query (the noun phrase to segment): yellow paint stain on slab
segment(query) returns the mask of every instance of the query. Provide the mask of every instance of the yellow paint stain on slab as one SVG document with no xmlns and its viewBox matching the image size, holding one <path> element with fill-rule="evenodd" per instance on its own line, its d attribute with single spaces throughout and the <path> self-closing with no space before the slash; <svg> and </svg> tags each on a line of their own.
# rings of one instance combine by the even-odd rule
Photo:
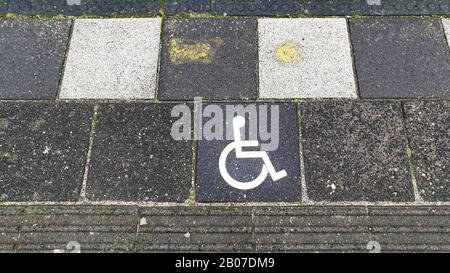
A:
<svg viewBox="0 0 450 273">
<path fill-rule="evenodd" d="M 295 43 L 291 42 L 287 42 L 285 43 L 280 45 L 276 50 L 275 54 L 278 60 L 284 63 L 290 64 L 296 62 L 300 57 L 300 51 L 299 46 Z"/>
<path fill-rule="evenodd" d="M 170 60 L 173 64 L 194 63 L 202 63 L 207 64 L 211 63 L 214 59 L 215 55 L 217 51 L 223 43 L 223 40 L 219 38 L 203 41 L 188 41 L 183 39 L 175 38 L 170 41 Z"/>
</svg>

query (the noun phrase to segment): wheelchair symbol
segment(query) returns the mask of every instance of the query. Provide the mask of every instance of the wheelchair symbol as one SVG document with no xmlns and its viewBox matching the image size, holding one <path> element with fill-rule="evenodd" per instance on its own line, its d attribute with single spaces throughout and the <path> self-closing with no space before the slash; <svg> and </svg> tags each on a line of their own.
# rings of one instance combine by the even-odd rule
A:
<svg viewBox="0 0 450 273">
<path fill-rule="evenodd" d="M 260 143 L 256 140 L 241 140 L 240 129 L 245 126 L 245 119 L 241 116 L 236 116 L 233 120 L 233 129 L 234 141 L 225 147 L 220 156 L 219 161 L 219 170 L 224 180 L 231 186 L 240 190 L 249 190 L 258 187 L 267 177 L 269 173 L 273 181 L 279 180 L 287 176 L 286 170 L 276 172 L 270 159 L 265 151 L 243 151 L 241 147 L 258 147 Z M 256 158 L 260 158 L 263 160 L 263 164 L 261 172 L 257 178 L 249 182 L 241 182 L 236 180 L 230 176 L 226 168 L 226 161 L 229 154 L 234 150 L 236 151 L 236 158 L 243 159 Z"/>
</svg>

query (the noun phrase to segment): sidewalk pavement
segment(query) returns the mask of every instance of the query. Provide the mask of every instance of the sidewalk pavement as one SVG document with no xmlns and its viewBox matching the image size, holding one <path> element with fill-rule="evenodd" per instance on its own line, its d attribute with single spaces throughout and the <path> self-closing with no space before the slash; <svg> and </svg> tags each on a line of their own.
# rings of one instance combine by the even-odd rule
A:
<svg viewBox="0 0 450 273">
<path fill-rule="evenodd" d="M 177 15 L 170 17 L 93 19 L 62 17 L 39 18 L 10 15 L 0 19 L 0 179 L 0 248 L 5 251 L 64 250 L 66 242 L 77 241 L 88 251 L 222 250 L 261 251 L 365 251 L 368 241 L 376 241 L 389 251 L 448 251 L 448 206 L 450 202 L 450 56 L 449 52 L 450 19 L 443 17 L 383 17 L 269 18 Z M 280 149 L 268 153 L 276 170 L 286 169 L 289 176 L 277 182 L 268 180 L 255 189 L 245 192 L 231 187 L 223 181 L 218 165 L 220 153 L 231 141 L 175 140 L 171 134 L 172 125 L 178 118 L 172 115 L 173 106 L 186 103 L 193 115 L 195 97 L 203 97 L 203 107 L 214 105 L 221 109 L 238 105 L 277 106 L 280 113 Z M 228 173 L 247 182 L 261 171 L 261 163 L 229 157 Z M 212 226 L 199 220 L 211 214 L 218 219 Z M 8 2 L 7 11 L 25 8 Z M 308 220 L 317 224 L 318 233 L 308 225 Z M 152 223 L 170 214 L 162 225 Z M 165 12 L 174 2 L 164 1 Z M 226 226 L 236 216 L 236 226 Z M 93 7 L 82 0 L 82 8 Z M 143 218 L 151 228 L 140 225 Z M 103 227 L 97 216 L 108 222 Z M 443 2 L 439 11 L 446 11 Z M 147 4 L 142 11 L 149 12 Z"/>
<path fill-rule="evenodd" d="M 88 19 L 64 20 L 6 19 L 0 20 L 0 47 L 3 53 L 1 84 L 1 149 L 3 190 L 0 199 L 4 202 L 122 201 L 183 203 L 189 200 L 208 203 L 239 202 L 404 202 L 449 202 L 449 134 L 450 58 L 445 31 L 450 32 L 450 20 L 433 18 L 367 18 L 348 21 L 344 18 L 308 19 L 166 19 L 161 29 L 161 18 L 144 19 Z M 171 126 L 177 119 L 171 116 L 172 107 L 184 101 L 192 106 L 192 99 L 203 96 L 205 106 L 214 102 L 220 106 L 255 103 L 259 105 L 279 106 L 280 112 L 280 149 L 269 153 L 276 169 L 287 169 L 291 175 L 282 183 L 268 183 L 252 192 L 241 192 L 222 183 L 216 162 L 227 141 L 174 141 L 171 135 Z M 259 166 L 245 170 L 250 175 L 257 174 Z M 231 165 L 239 170 L 238 161 Z"/>
</svg>

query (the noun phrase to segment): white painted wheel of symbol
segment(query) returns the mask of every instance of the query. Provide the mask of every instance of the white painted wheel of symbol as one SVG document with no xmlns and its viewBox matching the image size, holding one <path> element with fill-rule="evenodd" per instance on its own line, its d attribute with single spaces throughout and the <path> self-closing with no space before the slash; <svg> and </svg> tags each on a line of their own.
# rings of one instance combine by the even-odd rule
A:
<svg viewBox="0 0 450 273">
<path fill-rule="evenodd" d="M 367 4 L 371 6 L 374 5 L 382 5 L 381 0 L 366 0 Z"/>
<path fill-rule="evenodd" d="M 233 120 L 233 125 L 234 141 L 225 147 L 220 156 L 219 161 L 219 170 L 224 180 L 231 186 L 240 190 L 248 190 L 256 188 L 262 183 L 263 183 L 269 174 L 270 174 L 274 182 L 287 176 L 286 170 L 276 172 L 266 152 L 264 151 L 243 151 L 241 147 L 255 147 L 259 146 L 259 141 L 245 141 L 241 140 L 240 129 L 245 126 L 245 119 L 240 116 L 236 116 Z M 236 152 L 236 158 L 244 159 L 255 158 L 260 158 L 263 160 L 263 164 L 261 172 L 257 178 L 248 182 L 240 182 L 231 177 L 228 172 L 226 167 L 226 163 L 228 156 L 234 149 Z"/>
<path fill-rule="evenodd" d="M 71 6 L 74 5 L 81 5 L 81 0 L 67 0 L 66 3 L 67 1 L 67 5 Z"/>
<path fill-rule="evenodd" d="M 258 187 L 267 177 L 269 173 L 265 165 L 262 166 L 262 169 L 260 174 L 257 178 L 252 181 L 248 182 L 241 182 L 234 179 L 230 176 L 226 168 L 226 161 L 228 156 L 231 151 L 236 149 L 237 145 L 236 142 L 233 142 L 226 146 L 226 148 L 222 152 L 219 159 L 219 169 L 222 176 L 225 181 L 231 186 L 237 189 L 242 190 L 249 190 Z"/>
<path fill-rule="evenodd" d="M 366 249 L 371 253 L 381 253 L 381 246 L 379 242 L 375 241 L 369 241 L 366 246 Z"/>
</svg>

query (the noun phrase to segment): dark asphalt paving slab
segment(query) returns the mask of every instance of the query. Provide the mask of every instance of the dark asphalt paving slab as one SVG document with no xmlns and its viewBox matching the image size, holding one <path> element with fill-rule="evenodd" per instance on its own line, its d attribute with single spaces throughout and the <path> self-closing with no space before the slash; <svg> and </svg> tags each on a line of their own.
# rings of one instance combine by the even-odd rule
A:
<svg viewBox="0 0 450 273">
<path fill-rule="evenodd" d="M 450 60 L 449 49 L 440 19 L 406 18 L 397 17 L 385 18 L 378 17 L 354 20 L 349 20 L 357 74 L 361 97 L 366 98 L 395 98 L 450 97 Z"/>
<path fill-rule="evenodd" d="M 58 20 L 0 19 L 0 72 L 0 99 L 52 99 L 56 98 L 58 87 L 62 72 L 66 48 L 68 44 L 71 21 L 67 20 Z"/>
<path fill-rule="evenodd" d="M 56 103 L 10 103 L 0 103 L 0 201 L 78 201 L 82 184 L 84 169 L 89 143 L 89 136 L 93 111 L 93 105 Z"/>
<path fill-rule="evenodd" d="M 210 18 L 208 19 L 169 19 L 164 22 L 162 56 L 160 71 L 160 99 L 165 100 L 191 100 L 195 97 L 200 97 L 212 99 L 255 99 L 257 95 L 257 68 L 256 19 L 224 19 Z"/>
<path fill-rule="evenodd" d="M 92 155 L 87 183 L 87 199 L 98 201 L 144 201 L 167 202 L 185 202 L 189 197 L 189 191 L 191 187 L 192 161 L 192 141 L 174 140 L 171 135 L 171 126 L 176 119 L 171 117 L 171 109 L 176 104 L 152 104 L 138 103 L 136 104 L 105 104 L 100 106 L 92 151 Z"/>
<path fill-rule="evenodd" d="M 450 101 L 423 101 L 421 102 L 408 102 L 404 104 L 408 131 L 415 168 L 415 175 L 418 185 L 419 193 L 424 200 L 429 201 L 450 201 Z"/>
<path fill-rule="evenodd" d="M 408 144 L 404 128 L 400 103 L 392 102 L 331 101 L 307 102 L 301 104 L 301 132 L 307 190 L 309 198 L 315 201 L 391 201 L 395 202 L 414 201 L 413 187 L 407 153 Z"/>
<path fill-rule="evenodd" d="M 299 148 L 297 117 L 297 109 L 296 105 L 282 104 L 275 105 L 267 104 L 269 110 L 271 106 L 279 106 L 279 145 L 277 150 L 267 152 L 276 172 L 284 169 L 288 176 L 274 182 L 272 176 L 267 176 L 262 184 L 255 188 L 247 190 L 243 190 L 232 187 L 225 180 L 219 168 L 219 159 L 225 147 L 234 141 L 228 140 L 202 140 L 198 142 L 196 178 L 196 201 L 204 203 L 217 202 L 301 202 L 301 190 Z M 262 158 L 238 159 L 234 150 L 229 153 L 226 162 L 226 168 L 229 175 L 234 179 L 240 182 L 250 182 L 257 178 L 262 170 L 263 162 Z M 254 140 L 258 139 L 263 143 L 260 132 L 249 135 L 249 126 L 246 130 L 246 140 Z M 260 121 L 246 114 L 247 126 L 257 125 Z M 243 149 L 250 151 L 261 151 L 259 147 Z M 209 118 L 204 118 L 204 133 Z M 268 122 L 272 116 L 273 108 L 269 113 Z M 232 104 L 219 106 L 224 109 Z M 225 122 L 231 125 L 231 120 L 223 122 L 225 128 Z"/>
</svg>

